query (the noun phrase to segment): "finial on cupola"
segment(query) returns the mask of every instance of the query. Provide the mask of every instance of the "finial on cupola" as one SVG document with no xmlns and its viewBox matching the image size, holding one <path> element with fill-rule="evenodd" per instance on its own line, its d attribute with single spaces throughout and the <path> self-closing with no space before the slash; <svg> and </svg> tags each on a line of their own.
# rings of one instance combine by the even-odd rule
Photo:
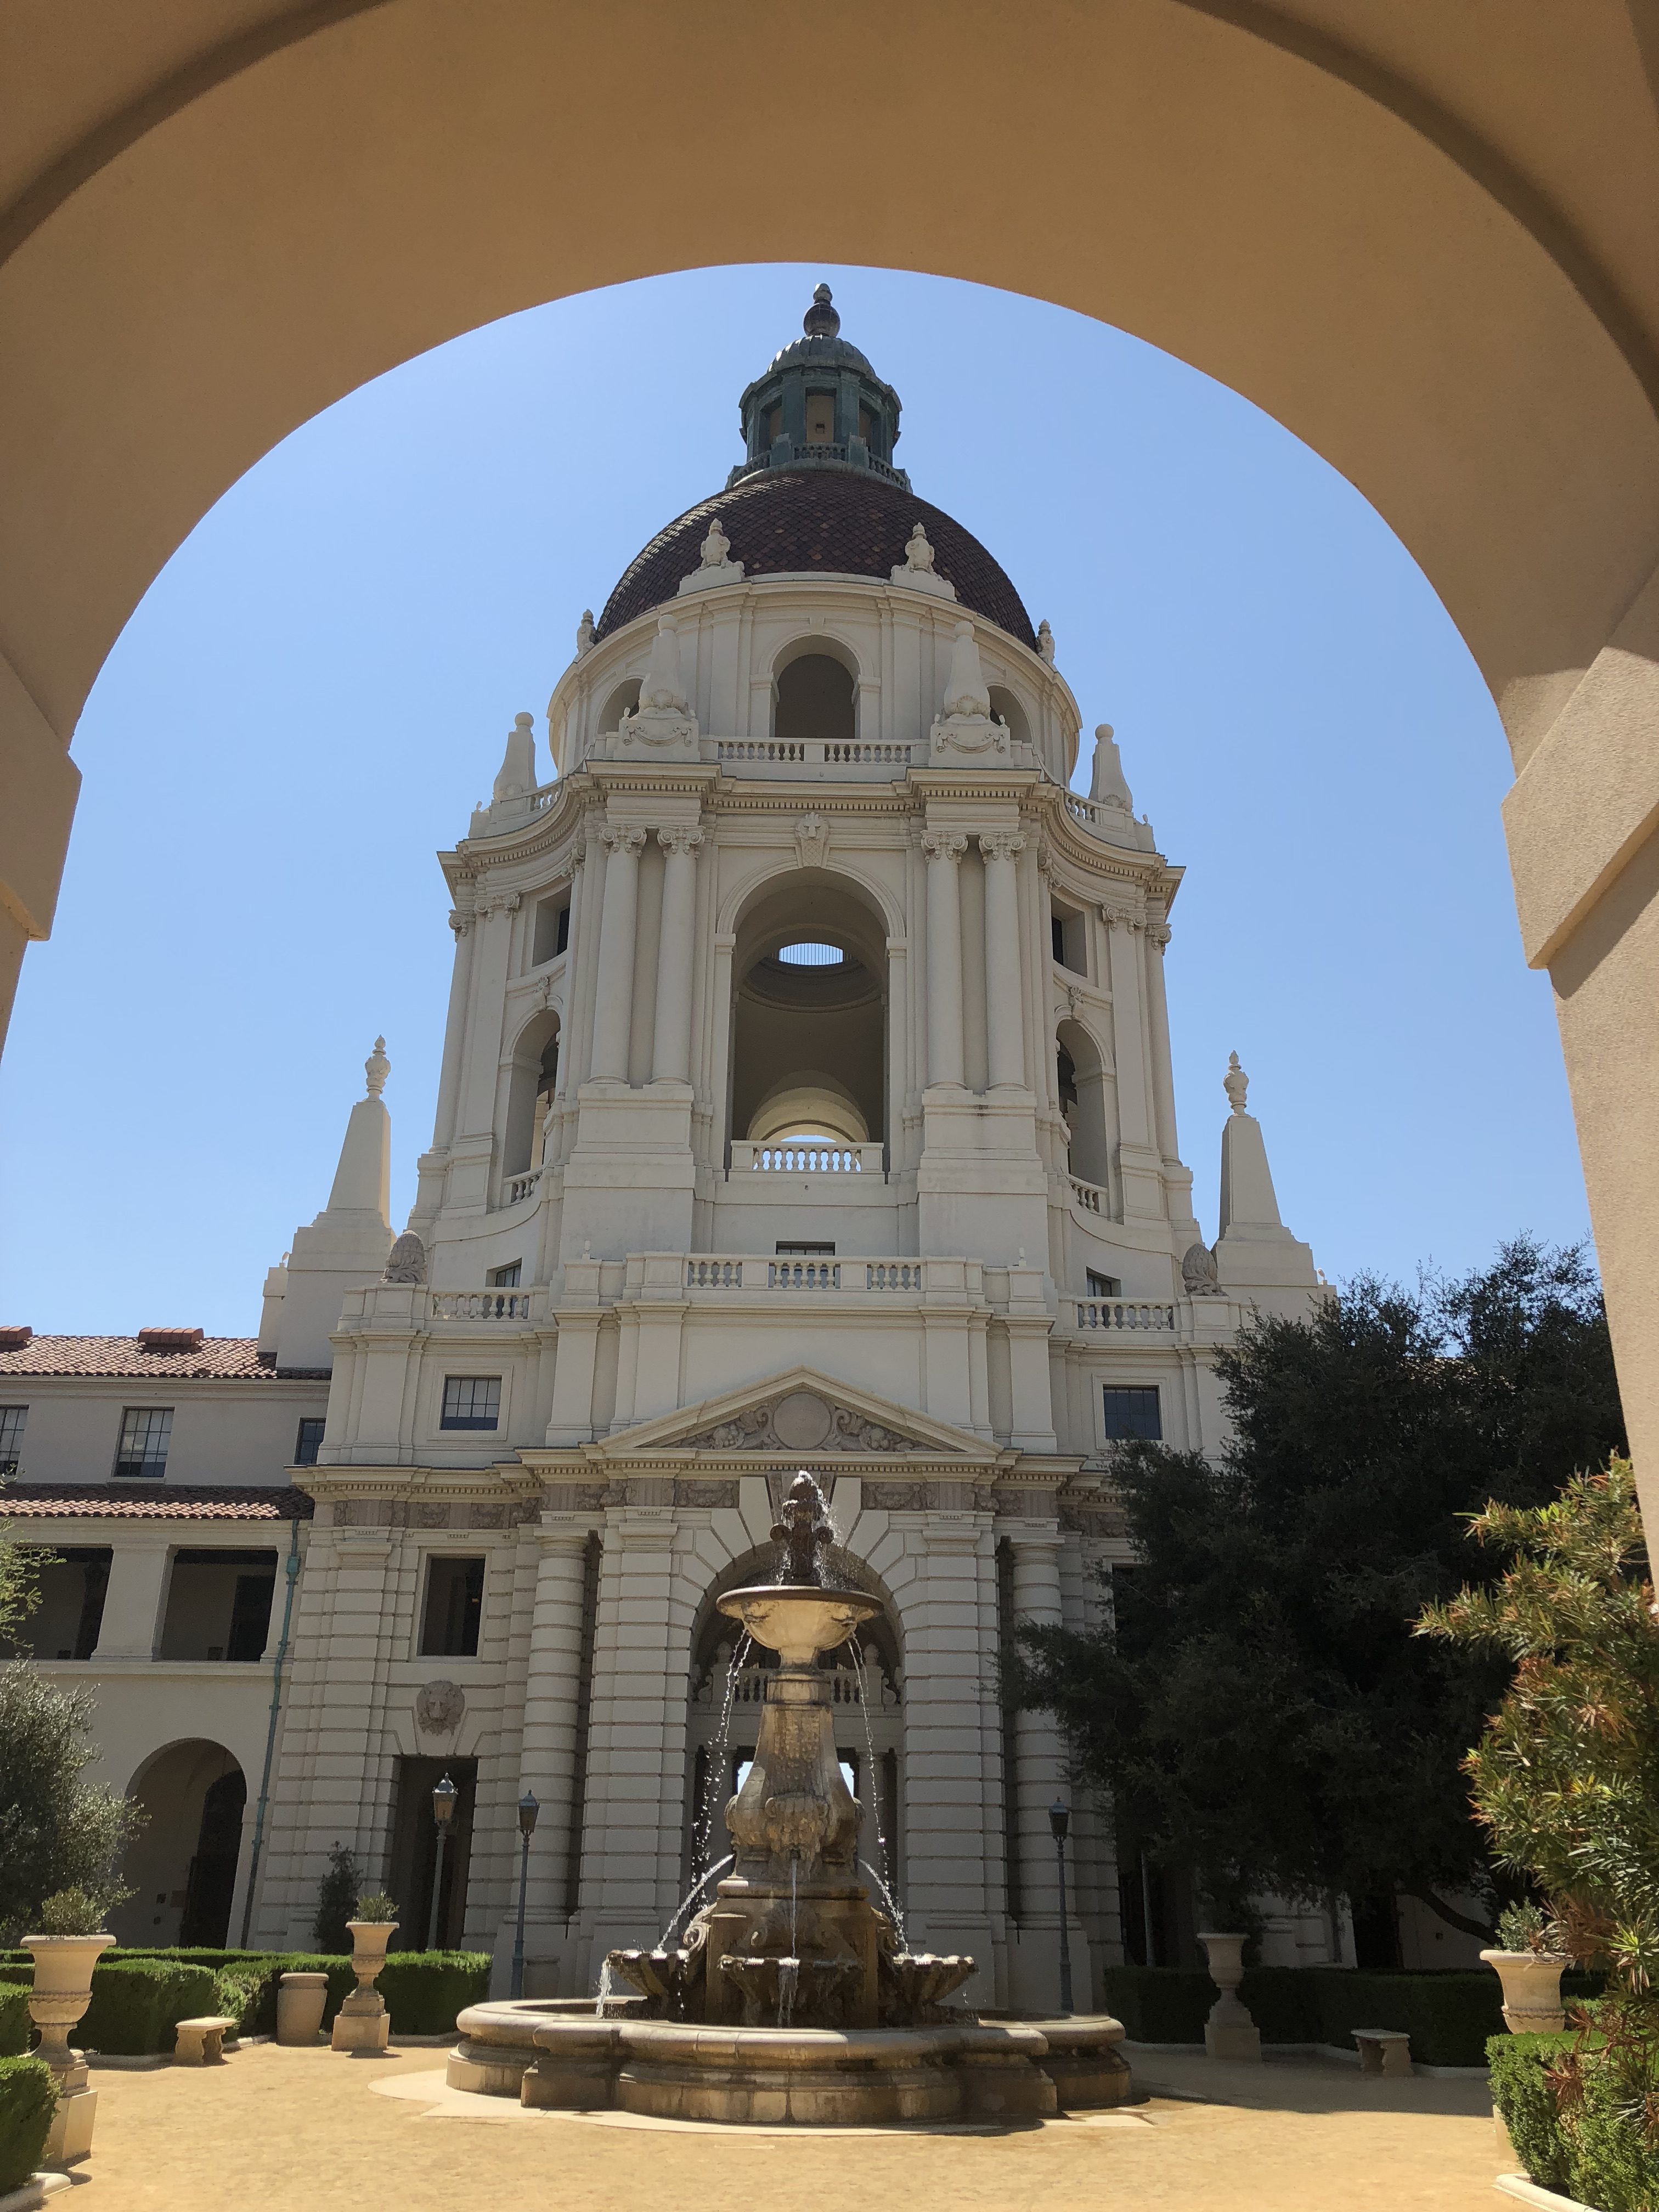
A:
<svg viewBox="0 0 1659 2212">
<path fill-rule="evenodd" d="M 391 1070 L 391 1064 L 385 1053 L 386 1040 L 383 1036 L 376 1038 L 373 1052 L 365 1063 L 367 1095 L 376 1097 L 380 1097 Z"/>
<path fill-rule="evenodd" d="M 1224 1078 L 1224 1087 L 1234 1114 L 1245 1114 L 1249 1079 L 1248 1075 L 1242 1068 L 1237 1051 L 1230 1054 L 1229 1070 Z"/>
<path fill-rule="evenodd" d="M 833 306 L 830 288 L 826 283 L 820 283 L 815 289 L 812 302 L 803 319 L 803 331 L 807 337 L 833 338 L 839 333 L 842 318 Z"/>
</svg>

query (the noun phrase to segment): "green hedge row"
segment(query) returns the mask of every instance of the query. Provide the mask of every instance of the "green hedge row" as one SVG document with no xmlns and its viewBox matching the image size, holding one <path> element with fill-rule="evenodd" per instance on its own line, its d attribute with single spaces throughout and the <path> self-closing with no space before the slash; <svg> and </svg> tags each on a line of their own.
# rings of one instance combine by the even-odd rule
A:
<svg viewBox="0 0 1659 2212">
<path fill-rule="evenodd" d="M 1487 1968 L 1425 1972 L 1258 1966 L 1246 1971 L 1239 1993 L 1267 2044 L 1322 2044 L 1349 2049 L 1354 2027 L 1386 2027 L 1409 2033 L 1413 2059 L 1423 2064 L 1477 2067 L 1484 2063 L 1489 2038 L 1503 2031 L 1502 1991 L 1496 1974 Z M 1102 1978 L 1106 2008 L 1121 2020 L 1131 2040 L 1157 2043 L 1200 2043 L 1216 1989 L 1203 1970 L 1127 1966 L 1105 1968 Z M 1591 1996 L 1601 1987 L 1599 1977 L 1569 1974 L 1562 1985 L 1570 1996 Z"/>
<path fill-rule="evenodd" d="M 25 2055 L 0 2056 L 0 2196 L 19 2190 L 38 2166 L 52 2124 L 57 2092 L 52 2075 L 44 2061 Z"/>
<path fill-rule="evenodd" d="M 32 2037 L 32 2022 L 27 2008 L 27 1986 L 0 1979 L 0 2057 L 19 2055 L 27 2051 Z"/>
<path fill-rule="evenodd" d="M 1486 2047 L 1492 2095 L 1529 2179 L 1605 2212 L 1648 2212 L 1659 2200 L 1659 2155 L 1649 2145 L 1644 2127 L 1632 2123 L 1631 2102 L 1639 2106 L 1659 2086 L 1655 2062 L 1650 2057 L 1640 2078 L 1613 2078 L 1591 2067 L 1583 2074 L 1583 2100 L 1564 2123 L 1548 2076 L 1548 2069 L 1577 2039 L 1564 2035 L 1494 2035 Z"/>
<path fill-rule="evenodd" d="M 275 2034 L 279 1977 L 289 1971 L 325 1972 L 329 1977 L 323 2024 L 330 2026 L 342 2000 L 356 1984 L 349 1958 L 338 1955 L 198 1949 L 166 1951 L 138 1948 L 106 1954 L 94 1969 L 91 2004 L 74 2039 L 77 2047 L 121 2055 L 171 2052 L 177 2021 L 215 2013 L 234 2018 L 244 2034 Z M 490 1966 L 489 1954 L 463 1952 L 391 1954 L 375 1984 L 385 1996 L 394 2034 L 446 2034 L 453 2029 L 459 2010 L 487 1996 Z M 6 1992 L 15 1988 L 22 2003 L 33 1974 L 33 1961 L 23 1953 L 20 1962 L 0 1960 L 0 2051 L 27 2049 L 27 2013 L 22 2013 L 22 2041 L 6 2041 L 12 2008 Z"/>
</svg>

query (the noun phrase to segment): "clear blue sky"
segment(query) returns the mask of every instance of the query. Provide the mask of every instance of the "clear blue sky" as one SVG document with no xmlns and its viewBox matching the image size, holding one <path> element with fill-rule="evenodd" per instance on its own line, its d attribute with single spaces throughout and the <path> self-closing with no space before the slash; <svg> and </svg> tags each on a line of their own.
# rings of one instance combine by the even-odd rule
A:
<svg viewBox="0 0 1659 2212">
<path fill-rule="evenodd" d="M 160 575 L 105 665 L 75 740 L 84 786 L 54 939 L 31 951 L 0 1079 L 0 1318 L 51 1331 L 129 1332 L 149 1322 L 251 1333 L 264 1271 L 325 1200 L 344 1121 L 376 1032 L 388 1038 L 398 1224 L 430 1131 L 452 944 L 434 849 L 463 836 L 517 709 L 542 712 L 577 624 L 657 527 L 721 483 L 738 452 L 737 395 L 799 325 L 816 279 L 832 282 L 846 331 L 902 396 L 902 460 L 920 491 L 981 536 L 1054 635 L 1086 725 L 1115 724 L 1136 802 L 1186 876 L 1168 960 L 1181 1132 L 1206 1235 L 1214 1235 L 1223 1069 L 1236 1048 L 1250 1075 L 1285 1217 L 1330 1275 L 1469 1266 L 1522 1227 L 1553 1241 L 1583 1235 L 1588 1220 L 1547 983 L 1522 966 L 1498 813 L 1509 764 L 1495 711 L 1459 636 L 1411 557 L 1351 486 L 1245 400 L 1121 333 L 1026 299 L 890 271 L 755 267 L 658 278 L 536 310 L 463 337 L 362 389 L 295 432 L 224 496 Z"/>
</svg>

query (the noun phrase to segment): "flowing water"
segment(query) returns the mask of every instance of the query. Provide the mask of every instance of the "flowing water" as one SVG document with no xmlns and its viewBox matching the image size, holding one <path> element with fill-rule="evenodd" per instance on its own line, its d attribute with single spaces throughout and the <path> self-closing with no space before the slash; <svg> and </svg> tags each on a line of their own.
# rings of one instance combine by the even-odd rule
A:
<svg viewBox="0 0 1659 2212">
<path fill-rule="evenodd" d="M 792 2023 L 793 2008 L 799 1984 L 799 1960 L 792 1956 L 781 1959 L 778 1963 L 778 1990 L 777 2027 L 787 2029 Z"/>
<path fill-rule="evenodd" d="M 596 1993 L 595 2009 L 597 2016 L 602 2019 L 608 2016 L 608 2007 L 615 1993 L 613 1973 L 608 1955 L 600 1969 Z"/>
<path fill-rule="evenodd" d="M 874 1745 L 869 1704 L 868 1684 L 860 1645 L 855 1638 L 848 1644 L 858 1686 L 859 1701 L 866 1730 L 868 1762 L 868 1792 L 875 1821 L 878 1843 L 882 1863 L 882 1873 L 876 1877 L 902 1942 L 906 1943 L 902 1913 L 892 1892 L 892 1863 L 890 1843 L 884 1828 L 879 1768 Z"/>
<path fill-rule="evenodd" d="M 733 1856 L 729 1856 L 707 1870 L 693 1885 L 681 1901 L 654 1948 L 659 1950 L 665 1950 L 688 1910 L 709 1883 L 735 1863 Z"/>
<path fill-rule="evenodd" d="M 879 1891 L 887 1911 L 893 1922 L 902 1948 L 908 1949 L 908 1946 L 902 1911 L 883 1876 L 866 1859 L 860 1857 L 857 1863 L 871 1879 Z"/>
<path fill-rule="evenodd" d="M 706 1865 L 709 1856 L 715 1809 L 724 1797 L 726 1751 L 738 1678 L 751 1649 L 751 1640 L 745 1631 L 740 1637 L 729 1663 L 717 1733 L 710 1749 L 705 1780 L 704 1802 L 700 1811 L 696 1842 L 696 1863 Z"/>
</svg>

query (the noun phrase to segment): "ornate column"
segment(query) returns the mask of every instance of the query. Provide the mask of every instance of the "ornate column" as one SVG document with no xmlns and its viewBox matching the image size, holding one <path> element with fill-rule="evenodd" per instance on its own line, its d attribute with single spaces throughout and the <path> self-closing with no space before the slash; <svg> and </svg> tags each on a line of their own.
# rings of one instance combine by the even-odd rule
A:
<svg viewBox="0 0 1659 2212">
<path fill-rule="evenodd" d="M 471 912 L 459 909 L 451 912 L 448 921 L 457 940 L 444 1039 L 433 1150 L 441 1152 L 447 1149 L 453 1139 L 459 1103 L 464 1042 L 473 945 L 473 922 Z"/>
<path fill-rule="evenodd" d="M 653 1079 L 685 1081 L 690 1078 L 691 1003 L 695 945 L 696 854 L 704 840 L 700 829 L 678 825 L 658 830 L 658 842 L 666 857 L 659 930 L 653 1063 Z"/>
<path fill-rule="evenodd" d="M 1004 830 L 979 836 L 985 872 L 985 966 L 987 1006 L 988 1077 L 989 1087 L 1024 1086 L 1025 1074 L 1023 1041 L 1024 1004 L 1016 859 L 1026 842 L 1022 835 Z"/>
<path fill-rule="evenodd" d="M 585 1582 L 589 1533 L 586 1519 L 544 1514 L 534 1538 L 539 1548 L 525 1692 L 519 1791 L 532 1790 L 542 1806 L 536 1846 L 531 1851 L 526 1917 L 563 1922 L 567 1910 L 568 1875 L 581 1838 L 572 1833 Z"/>
<path fill-rule="evenodd" d="M 646 831 L 612 824 L 601 830 L 600 840 L 607 852 L 601 910 L 599 964 L 591 1073 L 593 1079 L 628 1081 L 637 913 L 638 864 Z"/>
<path fill-rule="evenodd" d="M 1164 1161 L 1172 1162 L 1179 1158 L 1170 1044 L 1163 954 L 1172 933 L 1167 923 L 1150 920 L 1145 932 L 1148 1042 L 1154 1106 L 1155 1140 Z"/>
<path fill-rule="evenodd" d="M 958 865 L 968 844 L 964 833 L 926 830 L 920 842 L 927 862 L 927 1022 L 929 1084 L 962 1086 L 963 1079 L 962 973 Z"/>
<path fill-rule="evenodd" d="M 1019 1944 L 1010 1952 L 1013 2002 L 1023 2008 L 1048 2008 L 1057 2003 L 1059 1992 L 1059 1881 L 1048 1808 L 1057 1799 L 1071 1800 L 1063 1741 L 1050 1715 L 1024 1711 L 1015 1717 L 1018 1784 L 1015 1812 L 1021 1847 L 1022 1909 Z M 1055 1519 L 1004 1524 L 1012 1553 L 1014 1616 L 1022 1626 L 1061 1624 L 1060 1532 Z M 1069 1915 L 1075 1986 L 1086 1993 L 1090 1986 L 1089 1966 L 1074 1906 Z"/>
</svg>

